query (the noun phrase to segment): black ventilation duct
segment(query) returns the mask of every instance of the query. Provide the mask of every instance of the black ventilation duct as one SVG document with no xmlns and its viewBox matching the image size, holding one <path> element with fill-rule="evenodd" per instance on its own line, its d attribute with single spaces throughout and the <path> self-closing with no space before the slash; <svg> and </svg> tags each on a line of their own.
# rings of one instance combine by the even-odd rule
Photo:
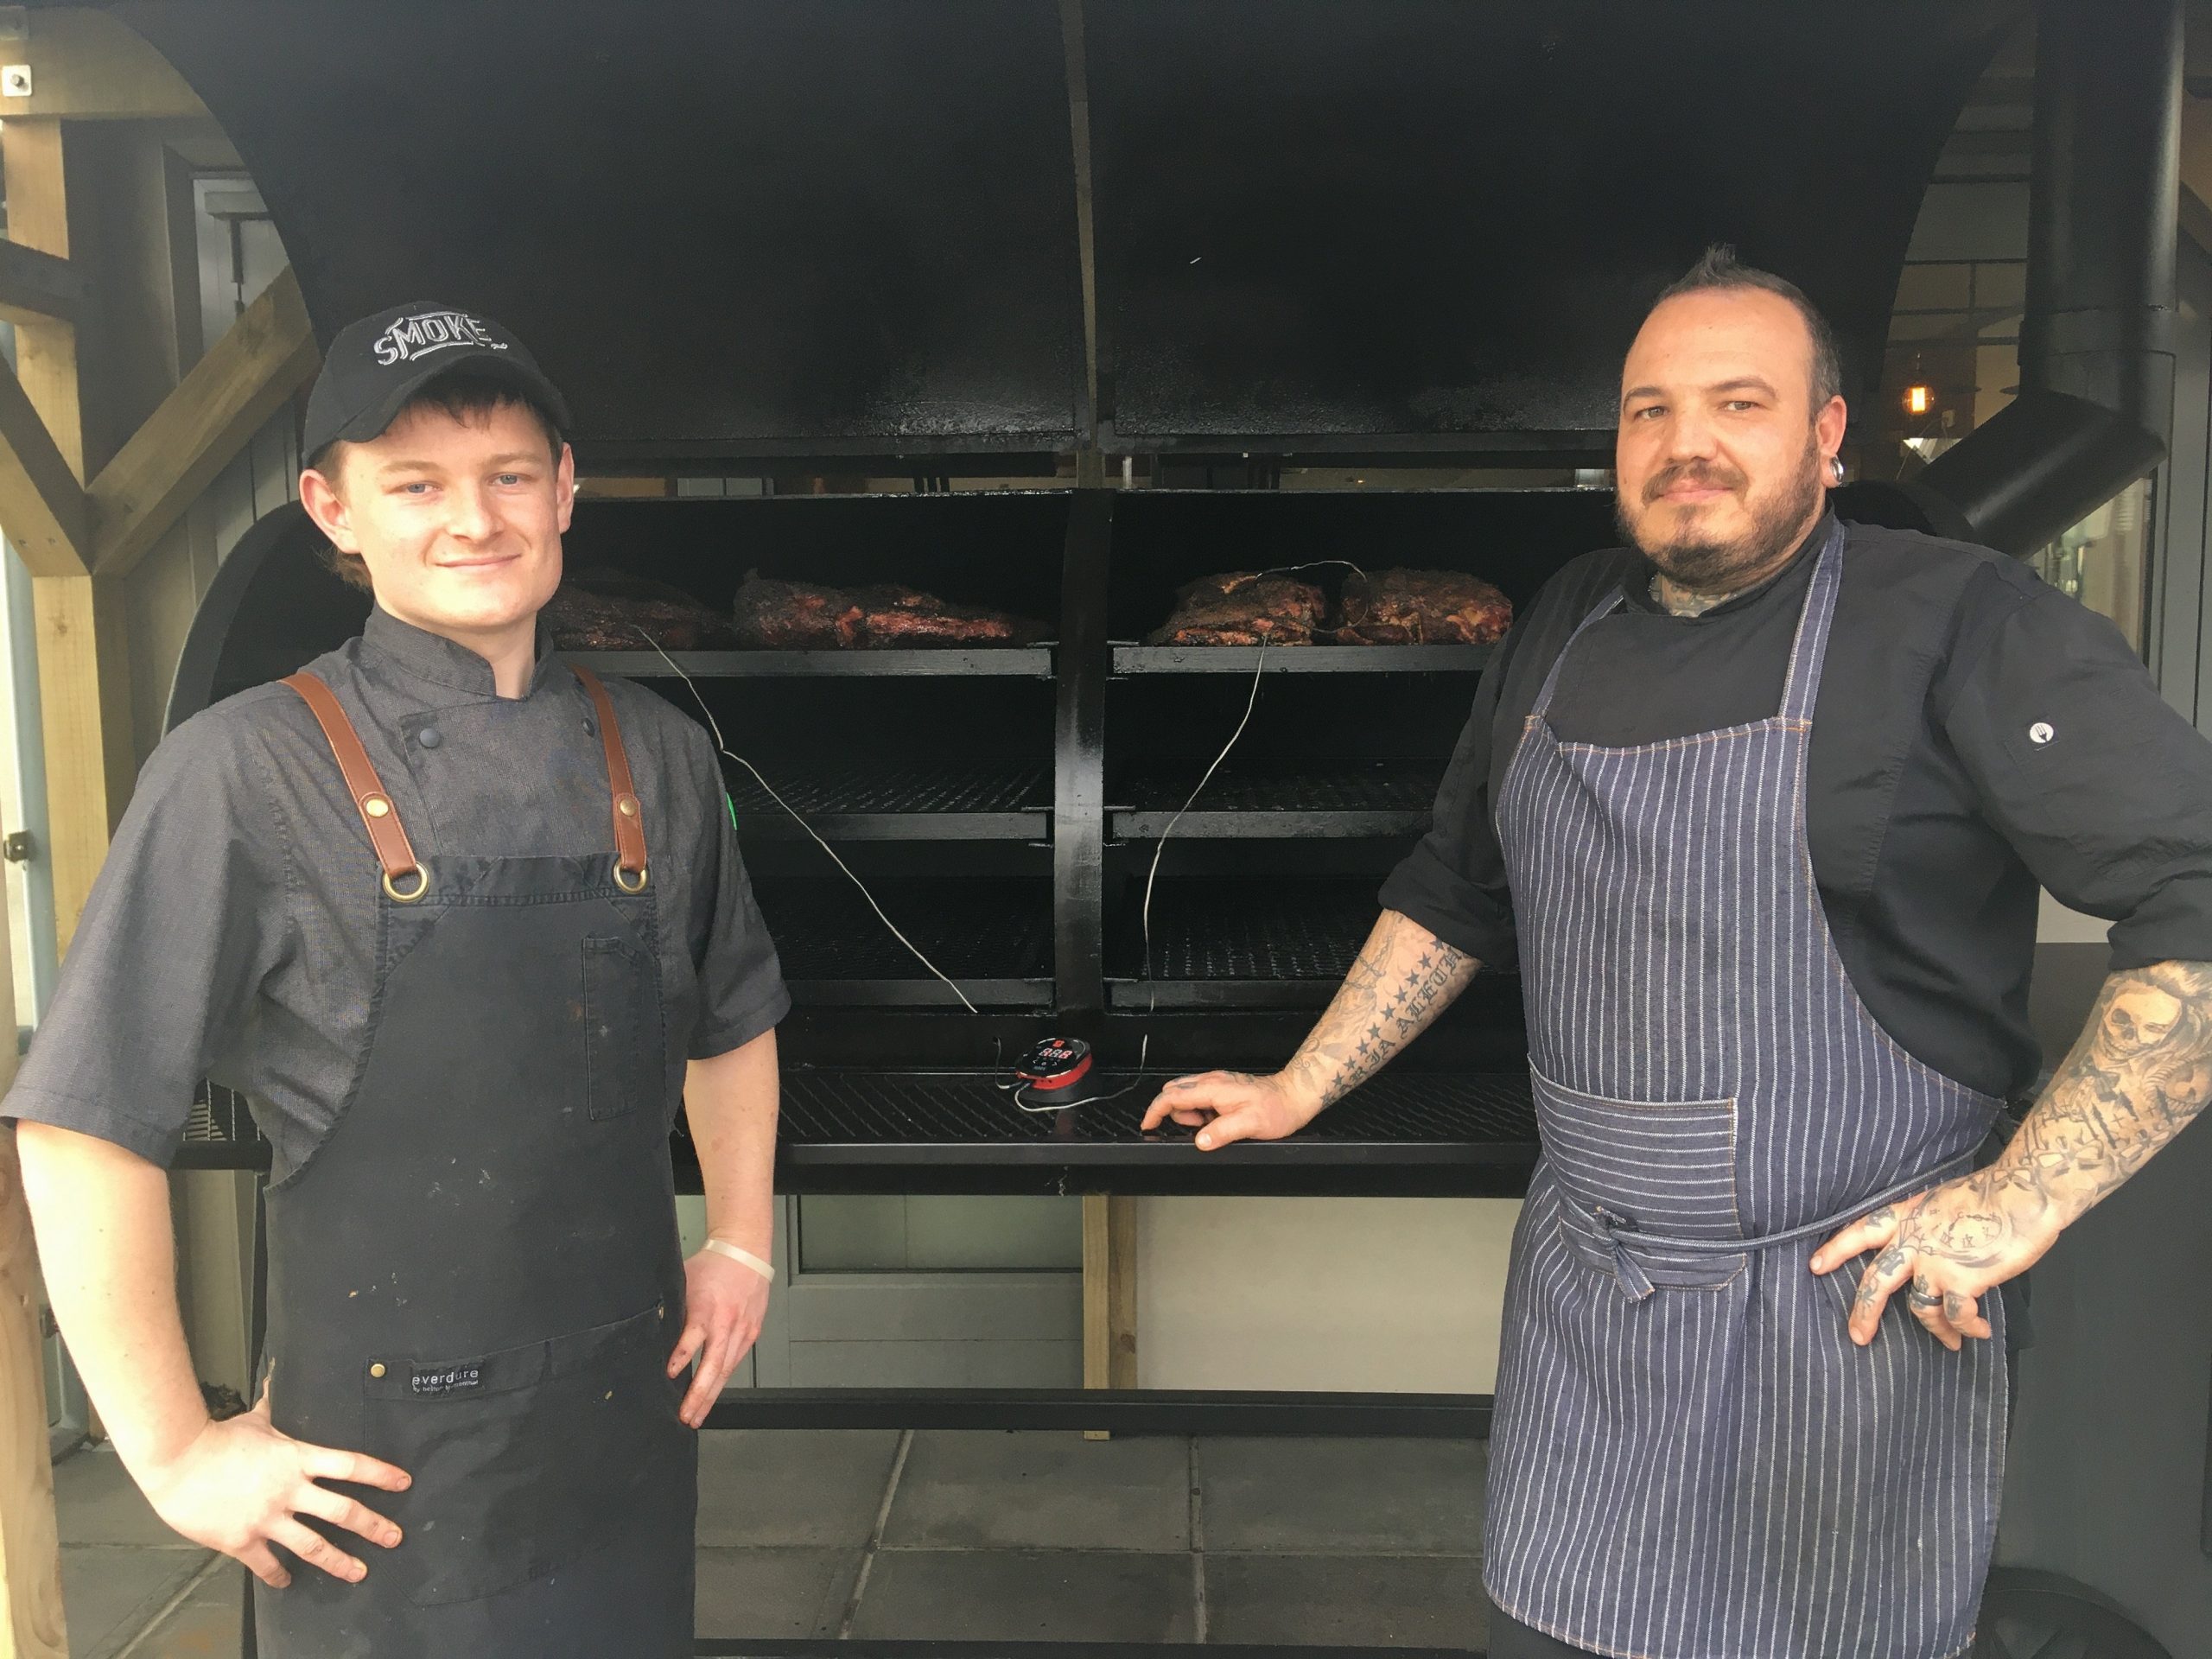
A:
<svg viewBox="0 0 2212 1659">
<path fill-rule="evenodd" d="M 2042 0 L 2038 12 L 2027 296 L 2020 341 L 2020 390 L 2012 404 L 1933 463 L 1918 482 L 1957 512 L 1974 540 L 2020 556 L 2044 544 L 2163 460 L 2171 419 L 2182 27 L 2180 0 Z"/>
</svg>

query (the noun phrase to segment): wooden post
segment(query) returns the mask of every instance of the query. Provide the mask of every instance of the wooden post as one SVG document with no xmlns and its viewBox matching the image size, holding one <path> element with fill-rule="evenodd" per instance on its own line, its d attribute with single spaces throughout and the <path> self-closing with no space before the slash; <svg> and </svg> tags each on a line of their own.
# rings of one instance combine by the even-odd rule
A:
<svg viewBox="0 0 2212 1659">
<path fill-rule="evenodd" d="M 87 560 L 73 573 L 48 565 L 35 571 L 34 598 L 48 790 L 48 823 L 57 940 L 66 950 L 135 778 L 124 612 L 116 584 L 91 575 Z M 10 239 L 58 259 L 70 258 L 72 238 L 67 173 L 69 143 L 65 124 L 55 118 L 9 118 L 0 137 L 0 168 L 4 168 Z M 87 442 L 76 327 L 64 317 L 46 317 L 17 324 L 17 378 L 80 487 L 86 476 Z"/>
<path fill-rule="evenodd" d="M 41 1277 L 21 1181 L 14 1127 L 0 1125 L 0 1642 L 12 1659 L 67 1659 L 45 1395 Z M 9 1031 L 14 1025 L 14 1000 L 5 906 L 0 904 L 0 1013 Z M 16 1064 L 15 1044 L 0 1042 L 0 1092 L 12 1081 Z"/>
<path fill-rule="evenodd" d="M 1086 1389 L 1128 1389 L 1137 1387 L 1136 1325 L 1135 1198 L 1093 1193 L 1083 1197 L 1084 1278 L 1084 1385 Z M 1085 1431 L 1086 1440 L 1110 1439 L 1105 1431 Z"/>
</svg>

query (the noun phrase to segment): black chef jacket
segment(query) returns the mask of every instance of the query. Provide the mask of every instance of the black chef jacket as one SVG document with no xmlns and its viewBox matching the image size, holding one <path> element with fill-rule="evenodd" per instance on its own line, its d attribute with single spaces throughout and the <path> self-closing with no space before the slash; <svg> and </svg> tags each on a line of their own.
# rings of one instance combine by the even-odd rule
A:
<svg viewBox="0 0 2212 1659">
<path fill-rule="evenodd" d="M 1811 737 L 1806 806 L 1812 866 L 1840 956 L 1872 1015 L 1911 1055 L 1959 1082 L 1993 1096 L 2015 1096 L 2036 1078 L 2041 1060 L 2026 1015 L 2040 884 L 2066 906 L 2111 920 L 2113 967 L 2212 957 L 2212 746 L 2166 703 L 2118 629 L 2009 558 L 1977 547 L 1884 528 L 1848 524 L 1840 587 Z M 1576 560 L 1547 584 L 1519 619 L 1484 677 L 1436 800 L 1433 830 L 1385 882 L 1381 901 L 1492 967 L 1516 962 L 1513 902 L 1495 825 L 1495 803 L 1528 712 L 1573 631 L 1609 590 L 1624 589 L 1628 605 L 1583 632 L 1565 664 L 1548 719 L 1564 741 L 1604 746 L 1642 745 L 1772 716 L 1825 520 L 1789 566 L 1763 586 L 1694 619 L 1670 616 L 1649 597 L 1650 563 L 1631 550 L 1606 550 Z"/>
<path fill-rule="evenodd" d="M 50 1008 L 0 1115 L 52 1123 L 110 1140 L 159 1163 L 172 1157 L 203 1076 L 251 1094 L 280 1178 L 304 1162 L 341 1115 L 369 1046 L 380 870 L 323 731 L 296 693 L 274 683 L 238 695 L 184 722 L 148 761 L 69 949 Z M 344 704 L 417 853 L 424 857 L 571 855 L 613 851 L 611 785 L 593 707 L 579 682 L 539 639 L 539 661 L 525 696 L 499 699 L 485 658 L 376 609 L 359 638 L 310 664 Z M 665 1012 L 696 1058 L 734 1050 L 773 1027 L 789 1007 L 773 946 L 758 915 L 726 809 L 718 762 L 703 729 L 652 692 L 621 680 L 608 682 L 642 807 L 655 899 Z"/>
</svg>

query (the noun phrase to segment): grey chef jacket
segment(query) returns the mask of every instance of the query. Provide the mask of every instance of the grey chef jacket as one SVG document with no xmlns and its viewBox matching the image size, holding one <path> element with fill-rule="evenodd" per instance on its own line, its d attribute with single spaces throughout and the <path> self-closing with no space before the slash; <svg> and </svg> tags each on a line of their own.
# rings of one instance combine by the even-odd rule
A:
<svg viewBox="0 0 2212 1659">
<path fill-rule="evenodd" d="M 174 1156 L 202 1077 L 253 1095 L 278 1178 L 303 1163 L 341 1116 L 370 1045 L 380 868 L 324 734 L 298 695 L 274 683 L 233 696 L 181 725 L 149 760 L 70 946 L 51 1007 L 0 1113 L 102 1136 L 158 1163 Z M 376 609 L 360 637 L 311 664 L 349 714 L 419 855 L 573 856 L 613 850 L 609 778 L 593 709 L 579 682 L 539 639 L 539 659 L 526 696 L 501 700 L 485 658 Z M 757 912 L 725 805 L 719 763 L 703 728 L 651 691 L 618 679 L 609 683 L 644 812 L 667 1018 L 701 1059 L 735 1049 L 775 1026 L 790 1007 L 773 945 Z"/>
</svg>

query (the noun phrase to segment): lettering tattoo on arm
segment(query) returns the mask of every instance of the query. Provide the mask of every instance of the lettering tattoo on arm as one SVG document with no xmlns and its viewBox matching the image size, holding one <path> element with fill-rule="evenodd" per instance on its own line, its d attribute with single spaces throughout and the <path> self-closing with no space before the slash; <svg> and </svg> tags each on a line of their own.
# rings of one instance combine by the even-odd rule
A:
<svg viewBox="0 0 2212 1659">
<path fill-rule="evenodd" d="M 2026 1240 L 2047 1240 L 2115 1190 L 2202 1112 L 2212 1096 L 2212 962 L 2171 961 L 2110 975 L 2075 1046 L 2001 1157 L 1961 1183 L 1972 1197 L 1931 1236 L 1915 1240 L 1917 1251 L 1977 1268 L 1998 1265 Z"/>
<path fill-rule="evenodd" d="M 1326 1012 L 1290 1062 L 1282 1075 L 1313 1101 L 1317 1110 L 1333 1103 L 1371 1076 L 1431 1024 L 1473 979 L 1480 966 L 1476 958 L 1438 939 L 1418 924 L 1395 911 L 1385 911 Z"/>
</svg>

